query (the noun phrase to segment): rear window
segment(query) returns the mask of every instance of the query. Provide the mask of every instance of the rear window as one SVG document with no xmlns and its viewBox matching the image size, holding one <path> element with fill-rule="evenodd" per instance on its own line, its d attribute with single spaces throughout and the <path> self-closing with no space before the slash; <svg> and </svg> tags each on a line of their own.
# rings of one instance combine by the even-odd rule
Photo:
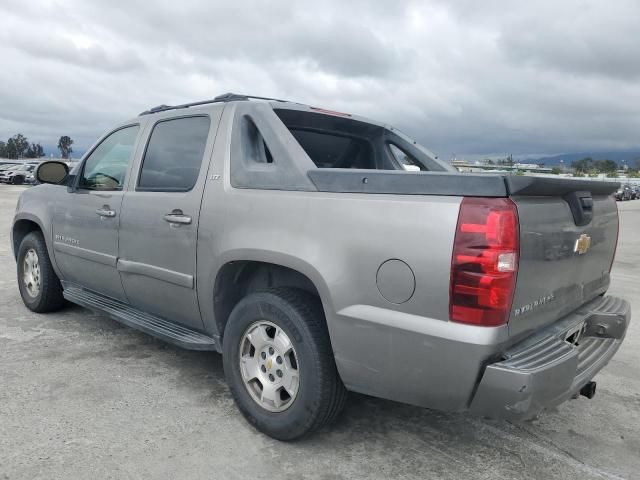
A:
<svg viewBox="0 0 640 480">
<path fill-rule="evenodd" d="M 364 139 L 343 136 L 333 133 L 329 133 L 292 129 L 291 132 L 296 139 L 318 168 L 352 168 L 375 169 L 374 159 L 370 143 Z"/>
<path fill-rule="evenodd" d="M 385 126 L 354 119 L 348 114 L 332 114 L 301 110 L 295 110 L 275 107 L 274 111 L 309 157 L 318 168 L 362 169 L 383 170 L 426 171 L 430 170 L 439 171 L 447 170 L 446 166 L 427 155 L 425 150 L 396 131 Z"/>
</svg>

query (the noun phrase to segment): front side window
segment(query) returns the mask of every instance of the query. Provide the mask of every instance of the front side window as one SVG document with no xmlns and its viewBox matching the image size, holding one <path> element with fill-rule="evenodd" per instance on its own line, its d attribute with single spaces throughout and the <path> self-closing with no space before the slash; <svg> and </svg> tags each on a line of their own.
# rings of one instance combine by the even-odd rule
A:
<svg viewBox="0 0 640 480">
<path fill-rule="evenodd" d="M 210 118 L 205 116 L 172 119 L 159 122 L 154 127 L 149 140 L 143 161 L 137 190 L 148 191 L 188 191 L 192 189 L 197 181 L 202 163 L 210 126 Z"/>
<path fill-rule="evenodd" d="M 103 140 L 85 161 L 80 181 L 79 187 L 84 189 L 99 190 L 119 190 L 123 188 L 127 169 L 132 157 L 136 139 L 139 131 L 139 125 L 134 125 L 117 130 Z"/>
</svg>

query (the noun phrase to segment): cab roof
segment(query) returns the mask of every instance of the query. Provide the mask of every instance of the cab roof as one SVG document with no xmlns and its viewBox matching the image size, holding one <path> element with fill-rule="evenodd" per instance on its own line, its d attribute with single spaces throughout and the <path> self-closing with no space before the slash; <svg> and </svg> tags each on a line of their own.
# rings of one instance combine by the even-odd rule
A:
<svg viewBox="0 0 640 480">
<path fill-rule="evenodd" d="M 226 93 L 209 100 L 205 100 L 175 105 L 161 105 L 154 107 L 139 114 L 139 116 L 149 115 L 157 113 L 194 107 L 209 105 L 209 104 L 239 102 L 254 100 L 266 101 L 271 104 L 274 109 L 284 109 L 304 111 L 320 114 L 349 118 L 384 127 L 391 127 L 386 124 L 356 115 L 325 109 L 287 100 L 259 96 L 230 93 Z"/>
</svg>

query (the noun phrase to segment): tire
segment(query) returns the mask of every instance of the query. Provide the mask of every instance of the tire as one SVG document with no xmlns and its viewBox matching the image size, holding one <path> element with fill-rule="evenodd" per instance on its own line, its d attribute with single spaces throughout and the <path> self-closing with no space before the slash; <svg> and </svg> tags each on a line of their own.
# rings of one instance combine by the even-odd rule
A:
<svg viewBox="0 0 640 480">
<path fill-rule="evenodd" d="M 40 231 L 35 231 L 26 235 L 19 246 L 17 258 L 17 271 L 19 290 L 25 306 L 35 313 L 44 313 L 58 310 L 64 306 L 65 302 L 62 292 L 63 290 L 59 279 L 53 270 L 44 239 Z"/>
<path fill-rule="evenodd" d="M 236 305 L 231 314 L 223 337 L 223 362 L 226 379 L 237 406 L 249 423 L 264 434 L 282 441 L 294 440 L 309 434 L 333 421 L 344 407 L 347 392 L 338 375 L 320 300 L 315 296 L 299 289 L 279 287 L 249 294 Z M 263 328 L 270 335 L 269 328 L 273 328 L 275 352 L 269 350 L 274 357 L 268 357 L 266 362 L 254 346 L 255 341 L 249 341 L 248 333 L 261 332 Z M 257 398 L 263 381 L 267 386 L 269 372 L 273 372 L 281 406 L 267 401 L 261 403 Z M 262 374 L 253 381 L 245 382 L 246 372 L 241 358 L 243 354 L 256 362 Z M 282 366 L 268 360 L 272 358 L 277 362 L 285 348 L 281 348 L 283 332 L 291 345 L 289 356 L 281 361 Z M 284 386 L 287 378 L 295 378 L 296 372 L 299 380 L 293 397 Z M 280 388 L 274 370 L 283 366 L 290 369 L 278 374 L 282 379 Z M 261 370 L 268 365 L 270 370 Z M 291 356 L 295 359 L 295 370 Z M 251 348 L 255 349 L 251 358 Z"/>
<path fill-rule="evenodd" d="M 16 185 L 20 185 L 24 183 L 24 177 L 22 176 L 14 176 L 13 179 L 13 184 Z"/>
</svg>

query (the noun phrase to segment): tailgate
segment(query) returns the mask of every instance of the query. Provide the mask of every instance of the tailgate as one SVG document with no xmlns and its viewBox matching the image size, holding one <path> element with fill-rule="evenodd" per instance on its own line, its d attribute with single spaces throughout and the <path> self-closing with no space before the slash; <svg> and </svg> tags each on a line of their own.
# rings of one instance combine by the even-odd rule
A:
<svg viewBox="0 0 640 480">
<path fill-rule="evenodd" d="M 618 183 L 581 181 L 530 177 L 514 177 L 505 179 L 512 199 L 517 206 L 520 232 L 520 255 L 516 287 L 509 322 L 509 330 L 511 337 L 556 321 L 606 291 L 609 285 L 609 273 L 615 251 L 618 232 L 618 216 L 616 203 L 611 194 L 616 190 Z"/>
</svg>

